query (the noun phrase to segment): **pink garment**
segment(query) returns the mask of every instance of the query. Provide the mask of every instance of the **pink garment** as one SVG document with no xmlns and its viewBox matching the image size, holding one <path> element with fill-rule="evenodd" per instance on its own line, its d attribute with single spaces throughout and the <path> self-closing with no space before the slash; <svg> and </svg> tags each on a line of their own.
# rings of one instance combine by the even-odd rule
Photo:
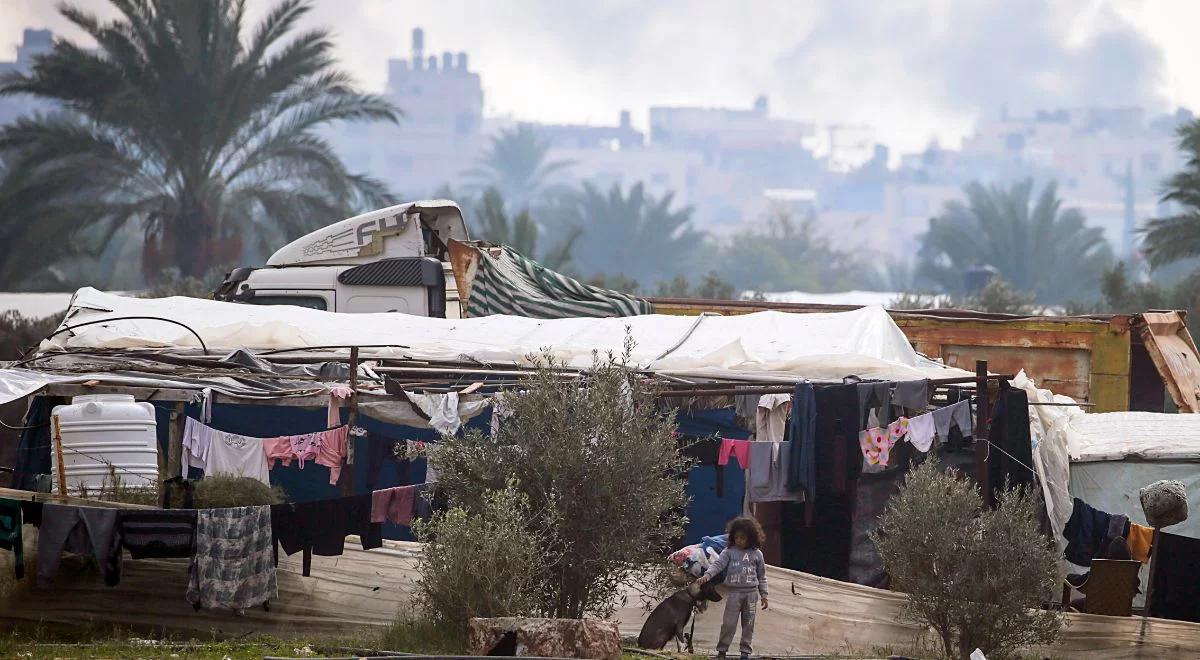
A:
<svg viewBox="0 0 1200 660">
<path fill-rule="evenodd" d="M 416 485 L 409 485 L 374 491 L 372 495 L 371 523 L 391 522 L 396 524 L 408 526 L 411 522 L 414 512 Z"/>
<path fill-rule="evenodd" d="M 340 406 L 341 402 L 346 400 L 353 396 L 353 390 L 345 386 L 335 386 L 330 389 L 330 394 L 327 413 L 327 427 L 332 428 L 342 424 L 340 410 Z"/>
<path fill-rule="evenodd" d="M 320 444 L 316 459 L 317 464 L 330 468 L 330 485 L 336 485 L 339 479 L 342 465 L 347 453 L 348 425 L 312 434 Z"/>
<path fill-rule="evenodd" d="M 289 437 L 277 437 L 271 438 L 263 439 L 262 444 L 269 468 L 274 468 L 276 459 L 281 460 L 284 466 L 289 466 L 295 457 Z"/>
<path fill-rule="evenodd" d="M 289 436 L 288 439 L 293 455 L 299 462 L 299 467 L 303 469 L 306 460 L 318 459 L 324 432 L 313 433 L 294 436 Z"/>
<path fill-rule="evenodd" d="M 749 459 L 750 448 L 749 441 L 745 440 L 722 439 L 718 459 L 718 465 L 727 465 L 731 454 L 737 459 L 738 465 L 744 469 L 748 469 L 750 464 Z"/>
</svg>

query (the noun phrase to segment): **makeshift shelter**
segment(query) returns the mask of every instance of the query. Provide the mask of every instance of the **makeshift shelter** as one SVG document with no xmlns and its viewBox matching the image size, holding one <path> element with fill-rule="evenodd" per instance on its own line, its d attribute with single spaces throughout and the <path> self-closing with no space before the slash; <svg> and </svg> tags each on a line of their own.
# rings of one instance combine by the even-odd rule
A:
<svg viewBox="0 0 1200 660">
<path fill-rule="evenodd" d="M 951 368 L 918 355 L 885 311 L 878 307 L 828 314 L 759 313 L 735 317 L 670 317 L 650 315 L 616 319 L 534 319 L 499 316 L 451 320 L 391 314 L 344 315 L 291 307 L 260 307 L 182 298 L 155 300 L 129 299 L 85 288 L 78 293 L 62 325 L 35 356 L 0 372 L 0 403 L 31 395 L 66 397 L 88 393 L 121 392 L 156 404 L 162 474 L 178 475 L 182 421 L 211 406 L 213 425 L 227 432 L 257 437 L 304 433 L 327 427 L 331 388 L 349 384 L 357 393 L 333 414 L 366 434 L 352 438 L 341 480 L 330 486 L 330 472 L 320 466 L 274 468 L 270 480 L 284 486 L 294 501 L 316 501 L 425 481 L 427 467 L 421 458 L 402 463 L 389 459 L 398 443 L 439 438 L 435 407 L 464 425 L 488 426 L 490 394 L 515 387 L 530 365 L 530 353 L 549 351 L 562 378 L 577 377 L 592 365 L 594 351 L 620 353 L 628 336 L 636 342 L 629 359 L 637 377 L 655 380 L 664 399 L 679 407 L 679 434 L 697 440 L 688 451 L 714 452 L 717 439 L 745 437 L 748 423 L 734 408 L 739 396 L 777 395 L 789 401 L 797 382 L 808 380 L 822 393 L 836 388 L 881 387 L 885 399 L 897 382 L 927 385 L 919 410 L 965 400 L 1008 377 Z M 835 486 L 817 496 L 816 525 L 798 523 L 809 511 L 788 501 L 773 514 L 774 525 L 801 531 L 783 537 L 782 564 L 846 581 L 873 559 L 859 552 L 878 506 L 895 485 L 897 470 L 876 480 L 877 489 Z M 690 525 L 685 542 L 711 533 L 744 508 L 743 472 L 707 458 L 688 475 Z M 842 469 L 861 464 L 858 447 L 861 402 L 857 393 L 837 405 L 851 405 L 852 427 L 837 431 Z M 50 440 L 32 428 L 22 444 L 21 461 L 50 460 Z M 960 436 L 962 458 L 986 468 L 986 443 L 969 444 Z M 990 397 L 980 397 L 976 413 L 983 438 Z M 25 464 L 21 473 L 44 473 L 44 466 Z M 869 499 L 875 503 L 856 519 L 855 510 Z M 405 539 L 404 530 L 390 528 L 385 535 Z"/>
</svg>

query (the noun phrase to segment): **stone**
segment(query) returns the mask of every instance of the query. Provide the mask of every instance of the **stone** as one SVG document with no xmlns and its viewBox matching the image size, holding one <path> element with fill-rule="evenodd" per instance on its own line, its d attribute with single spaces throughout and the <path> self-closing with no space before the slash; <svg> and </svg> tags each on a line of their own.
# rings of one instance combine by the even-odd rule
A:
<svg viewBox="0 0 1200 660">
<path fill-rule="evenodd" d="M 1140 492 L 1140 499 L 1143 510 L 1149 525 L 1155 528 L 1166 527 L 1186 520 L 1188 516 L 1188 508 L 1185 488 L 1182 482 L 1173 480 L 1160 480 L 1142 488 Z"/>
<path fill-rule="evenodd" d="M 473 618 L 468 623 L 468 635 L 471 653 L 477 656 L 486 656 L 495 649 L 512 655 L 526 657 L 586 658 L 606 660 L 619 660 L 622 654 L 622 641 L 616 622 L 588 619 L 549 619 L 509 617 L 505 618 Z"/>
</svg>

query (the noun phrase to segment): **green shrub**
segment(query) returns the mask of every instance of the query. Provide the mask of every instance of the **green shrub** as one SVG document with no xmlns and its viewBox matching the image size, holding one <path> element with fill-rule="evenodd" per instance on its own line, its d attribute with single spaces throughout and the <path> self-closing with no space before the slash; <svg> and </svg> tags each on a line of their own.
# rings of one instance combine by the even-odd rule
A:
<svg viewBox="0 0 1200 660">
<path fill-rule="evenodd" d="M 529 513 L 525 526 L 537 546 L 539 560 L 521 569 L 534 574 L 541 587 L 539 614 L 554 618 L 606 617 L 611 614 L 625 586 L 642 581 L 648 566 L 662 565 L 664 552 L 684 533 L 686 498 L 684 476 L 690 463 L 678 450 L 673 411 L 659 408 L 653 389 L 627 366 L 633 343 L 629 339 L 623 356 L 596 357 L 592 368 L 577 378 L 563 379 L 548 353 L 534 360 L 536 369 L 520 383 L 521 395 L 505 394 L 497 404 L 513 412 L 490 437 L 472 429 L 461 438 L 447 437 L 429 455 L 439 472 L 439 483 L 454 504 L 477 514 L 482 494 L 512 483 L 528 500 Z"/>
<path fill-rule="evenodd" d="M 419 562 L 418 602 L 435 620 L 448 624 L 449 629 L 464 631 L 467 621 L 473 617 L 527 616 L 536 612 L 540 588 L 541 545 L 527 525 L 531 517 L 527 498 L 510 484 L 505 489 L 485 492 L 475 510 L 455 506 L 425 522 L 417 520 L 413 525 L 414 536 L 425 544 Z M 421 633 L 425 628 L 411 626 L 398 628 L 397 633 Z"/>
<path fill-rule="evenodd" d="M 906 615 L 912 620 L 929 626 L 939 635 L 946 658 L 966 658 L 977 647 L 989 658 L 1009 656 L 1024 646 L 1051 643 L 1060 631 L 1063 617 L 1058 612 L 1038 609 L 1058 583 L 1057 556 L 1053 543 L 1038 532 L 1037 516 L 1040 500 L 1020 489 L 1006 491 L 993 511 L 984 509 L 978 489 L 963 476 L 943 473 L 935 458 L 914 469 L 890 501 L 873 536 L 894 588 L 907 593 Z"/>
</svg>

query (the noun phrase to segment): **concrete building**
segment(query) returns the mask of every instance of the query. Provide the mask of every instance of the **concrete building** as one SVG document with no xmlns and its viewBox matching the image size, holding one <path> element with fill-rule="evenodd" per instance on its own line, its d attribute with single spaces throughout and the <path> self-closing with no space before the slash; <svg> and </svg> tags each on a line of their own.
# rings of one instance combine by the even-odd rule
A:
<svg viewBox="0 0 1200 660">
<path fill-rule="evenodd" d="M 24 29 L 22 43 L 16 47 L 16 59 L 12 61 L 0 61 L 0 75 L 12 73 L 29 73 L 37 56 L 49 53 L 53 47 L 53 33 L 47 29 Z M 45 102 L 25 95 L 0 97 L 0 125 L 7 124 L 23 115 L 46 110 L 51 106 Z"/>
<path fill-rule="evenodd" d="M 402 198 L 428 197 L 441 185 L 461 183 L 465 171 L 476 165 L 483 143 L 483 91 L 479 74 L 469 70 L 468 54 L 444 52 L 440 56 L 426 51 L 423 29 L 412 30 L 411 58 L 389 59 L 385 95 L 399 107 L 403 114 L 398 125 L 380 123 L 340 125 L 331 131 L 339 152 L 355 171 L 365 171 L 382 180 Z"/>
<path fill-rule="evenodd" d="M 763 191 L 808 188 L 822 173 L 824 168 L 806 144 L 816 134 L 812 123 L 770 117 L 768 98 L 760 95 L 749 109 L 655 106 L 650 108 L 650 144 L 652 148 L 694 152 L 703 158 L 689 197 L 696 207 L 695 219 L 698 227 L 719 233 L 734 231 L 744 222 L 759 217 L 766 209 L 767 201 Z"/>
</svg>

